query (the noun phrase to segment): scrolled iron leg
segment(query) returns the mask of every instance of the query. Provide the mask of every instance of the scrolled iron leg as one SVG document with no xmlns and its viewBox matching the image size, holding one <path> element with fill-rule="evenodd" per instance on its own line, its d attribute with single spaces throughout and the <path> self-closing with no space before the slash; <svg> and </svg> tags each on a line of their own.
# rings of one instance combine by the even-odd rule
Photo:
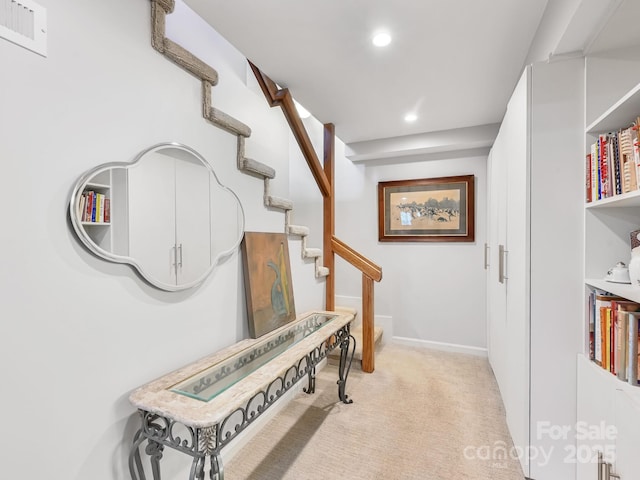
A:
<svg viewBox="0 0 640 480">
<path fill-rule="evenodd" d="M 353 403 L 353 400 L 348 398 L 345 392 L 346 383 L 351 366 L 356 347 L 356 340 L 350 333 L 340 344 L 339 380 L 337 381 L 339 398 L 343 403 L 348 404 Z M 350 353 L 349 352 L 350 344 L 353 346 Z"/>
<path fill-rule="evenodd" d="M 139 429 L 135 435 L 132 446 L 129 456 L 129 467 L 130 473 L 132 480 L 146 480 L 144 471 L 141 460 L 139 448 L 141 444 L 146 438 L 142 435 L 142 429 Z"/>
<path fill-rule="evenodd" d="M 202 456 L 196 456 L 193 460 L 189 476 L 189 480 L 204 480 L 204 470 L 205 458 Z"/>
<path fill-rule="evenodd" d="M 155 441 L 149 440 L 148 444 L 145 451 L 150 457 L 153 479 L 156 480 L 161 480 L 160 469 L 160 460 L 162 459 L 164 447 L 163 445 Z"/>
<path fill-rule="evenodd" d="M 211 458 L 210 479 L 213 480 L 224 480 L 224 470 L 222 460 L 220 453 L 216 453 L 215 455 L 211 455 L 210 460 Z"/>
<path fill-rule="evenodd" d="M 303 391 L 308 394 L 312 394 L 315 393 L 316 377 L 316 369 L 314 365 L 309 371 L 308 376 L 308 386 L 305 388 L 303 388 Z"/>
</svg>

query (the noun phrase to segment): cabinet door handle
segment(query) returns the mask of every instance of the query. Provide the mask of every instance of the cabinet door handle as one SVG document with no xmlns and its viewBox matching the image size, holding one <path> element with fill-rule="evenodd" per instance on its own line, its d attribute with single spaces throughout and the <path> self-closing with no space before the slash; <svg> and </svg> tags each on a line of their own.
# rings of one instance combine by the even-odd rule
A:
<svg viewBox="0 0 640 480">
<path fill-rule="evenodd" d="M 612 464 L 604 461 L 603 454 L 602 452 L 598 451 L 598 480 L 602 480 L 621 479 L 620 475 L 617 474 L 611 471 L 613 467 Z"/>
<path fill-rule="evenodd" d="M 499 279 L 499 283 L 504 283 L 505 279 L 509 279 L 505 274 L 506 259 L 508 251 L 504 247 L 504 245 L 499 245 L 499 262 L 498 271 Z"/>
<path fill-rule="evenodd" d="M 181 242 L 178 247 L 179 253 L 179 259 L 177 262 L 178 267 L 182 268 L 183 258 L 183 246 Z"/>
<path fill-rule="evenodd" d="M 490 248 L 488 244 L 486 242 L 484 245 L 484 269 L 487 270 L 490 265 L 489 262 L 489 256 Z"/>
<path fill-rule="evenodd" d="M 170 253 L 171 261 L 170 259 L 171 265 L 171 269 L 172 271 L 176 271 L 177 267 L 177 256 L 176 245 L 175 245 L 170 248 Z"/>
</svg>

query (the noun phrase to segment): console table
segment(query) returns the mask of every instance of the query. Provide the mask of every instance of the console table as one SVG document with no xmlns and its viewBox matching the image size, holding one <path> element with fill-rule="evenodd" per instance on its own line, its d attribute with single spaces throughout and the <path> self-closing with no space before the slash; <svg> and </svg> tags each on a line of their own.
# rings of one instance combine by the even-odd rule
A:
<svg viewBox="0 0 640 480">
<path fill-rule="evenodd" d="M 153 480 L 160 480 L 160 461 L 166 446 L 192 457 L 189 480 L 203 480 L 208 461 L 210 480 L 224 480 L 224 472 L 220 451 L 289 390 L 302 378 L 308 377 L 308 384 L 304 391 L 310 394 L 315 391 L 316 366 L 336 347 L 340 347 L 340 360 L 338 374 L 338 398 L 345 403 L 352 402 L 344 392 L 355 349 L 355 340 L 350 333 L 350 325 L 354 318 L 352 313 L 318 311 L 305 314 L 293 322 L 257 339 L 244 340 L 162 377 L 135 390 L 130 396 L 130 402 L 139 410 L 142 425 L 135 435 L 129 457 L 129 468 L 132 480 L 146 480 L 140 451 L 141 445 L 146 441 L 145 453 L 149 456 Z"/>
</svg>

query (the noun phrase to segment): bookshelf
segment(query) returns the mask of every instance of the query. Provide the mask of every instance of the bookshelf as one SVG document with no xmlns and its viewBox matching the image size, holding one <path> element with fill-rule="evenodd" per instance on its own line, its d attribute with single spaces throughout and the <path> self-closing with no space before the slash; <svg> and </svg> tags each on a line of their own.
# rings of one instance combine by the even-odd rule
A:
<svg viewBox="0 0 640 480">
<path fill-rule="evenodd" d="M 635 478 L 640 468 L 640 460 L 634 450 L 640 440 L 640 388 L 620 379 L 590 359 L 590 310 L 587 297 L 595 290 L 608 292 L 628 300 L 640 303 L 640 286 L 609 282 L 604 279 L 608 270 L 621 261 L 628 265 L 631 257 L 630 232 L 640 228 L 640 189 L 585 203 L 584 214 L 584 271 L 585 309 L 580 335 L 582 340 L 577 362 L 577 425 L 602 426 L 613 429 L 608 433 L 603 429 L 591 438 L 587 436 L 576 436 L 576 453 L 582 453 L 582 458 L 577 459 L 577 479 L 594 480 L 599 478 L 597 455 L 602 453 L 605 462 L 610 464 L 610 469 L 623 480 Z M 591 145 L 602 135 L 628 128 L 640 117 L 640 82 L 624 91 L 589 124 L 584 128 L 585 156 L 591 153 Z M 612 62 L 608 62 L 609 71 L 600 68 L 603 62 L 598 58 L 591 62 L 588 56 L 585 63 L 587 83 L 585 97 L 587 107 L 605 96 L 612 97 L 611 92 L 607 91 L 607 83 L 600 80 L 608 75 L 616 75 L 615 70 L 611 71 Z"/>
<path fill-rule="evenodd" d="M 591 135 L 610 132 L 629 125 L 633 122 L 640 113 L 640 82 L 626 93 L 617 101 L 597 118 L 596 120 L 586 127 L 586 133 Z"/>
<path fill-rule="evenodd" d="M 111 172 L 108 170 L 99 173 L 88 181 L 84 186 L 81 193 L 77 198 L 78 218 L 81 218 L 81 224 L 87 234 L 96 245 L 108 252 L 112 250 L 111 213 L 112 203 Z M 98 194 L 101 198 L 97 205 L 97 198 Z"/>
<path fill-rule="evenodd" d="M 636 191 L 624 193 L 607 198 L 587 203 L 584 208 L 589 209 L 614 208 L 633 207 L 640 207 L 640 190 L 636 190 Z"/>
</svg>

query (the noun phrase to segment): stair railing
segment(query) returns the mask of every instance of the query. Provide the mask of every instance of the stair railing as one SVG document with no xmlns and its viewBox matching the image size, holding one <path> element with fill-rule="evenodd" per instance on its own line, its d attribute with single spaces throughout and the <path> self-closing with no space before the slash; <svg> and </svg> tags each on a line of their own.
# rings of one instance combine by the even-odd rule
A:
<svg viewBox="0 0 640 480">
<path fill-rule="evenodd" d="M 382 268 L 350 247 L 335 236 L 335 191 L 334 187 L 335 127 L 330 123 L 324 125 L 324 168 L 320 163 L 303 123 L 298 114 L 291 94 L 288 89 L 281 89 L 253 63 L 248 62 L 270 106 L 280 106 L 308 165 L 323 197 L 323 257 L 325 266 L 330 272 L 326 279 L 325 309 L 335 310 L 335 255 L 338 255 L 362 273 L 362 319 L 363 341 L 362 371 L 369 373 L 375 370 L 374 310 L 374 281 L 379 282 L 382 278 Z"/>
</svg>

